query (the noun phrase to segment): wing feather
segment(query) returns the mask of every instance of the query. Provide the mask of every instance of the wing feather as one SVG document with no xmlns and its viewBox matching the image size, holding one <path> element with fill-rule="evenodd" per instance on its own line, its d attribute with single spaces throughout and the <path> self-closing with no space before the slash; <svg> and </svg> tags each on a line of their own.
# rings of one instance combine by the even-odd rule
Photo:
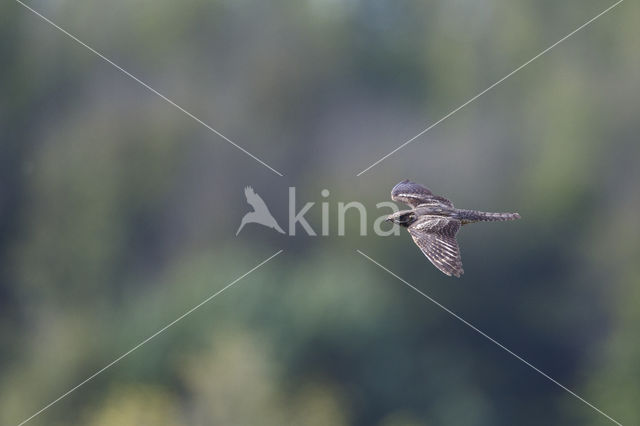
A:
<svg viewBox="0 0 640 426">
<path fill-rule="evenodd" d="M 245 189 L 245 196 L 248 204 L 252 206 L 255 211 L 261 211 L 268 210 L 267 206 L 261 197 L 255 192 L 251 186 L 247 186 Z"/>
<path fill-rule="evenodd" d="M 420 205 L 439 206 L 444 206 L 453 208 L 453 204 L 448 199 L 434 194 L 427 188 L 421 185 L 407 180 L 405 180 L 395 185 L 391 192 L 391 196 L 392 200 L 406 204 L 414 208 Z"/>
<path fill-rule="evenodd" d="M 425 216 L 407 228 L 414 241 L 425 255 L 437 269 L 450 276 L 460 277 L 463 273 L 460 251 L 455 236 L 460 227 L 460 220 L 439 216 Z"/>
</svg>

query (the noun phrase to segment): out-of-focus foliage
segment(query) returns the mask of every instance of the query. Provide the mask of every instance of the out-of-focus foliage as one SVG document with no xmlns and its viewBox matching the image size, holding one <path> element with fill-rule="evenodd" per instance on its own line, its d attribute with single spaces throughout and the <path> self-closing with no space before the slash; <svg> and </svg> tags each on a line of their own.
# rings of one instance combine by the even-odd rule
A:
<svg viewBox="0 0 640 426">
<path fill-rule="evenodd" d="M 360 171 L 610 5 L 600 0 L 559 2 L 523 0 L 397 2 L 391 1 L 98 1 L 36 0 L 28 4 L 286 175 L 276 175 L 13 1 L 0 4 L 0 424 L 17 424 L 280 249 L 285 251 L 37 416 L 28 424 L 152 425 L 268 424 L 413 426 L 417 425 L 608 424 L 608 420 L 357 254 L 355 248 L 364 251 L 622 423 L 640 424 L 640 342 L 636 334 L 640 321 L 639 126 L 640 94 L 639 5 L 628 0 L 359 178 Z M 337 203 L 358 200 L 368 205 L 368 232 L 392 185 L 409 177 L 452 199 L 460 207 L 520 212 L 524 219 L 514 223 L 468 226 L 459 234 L 466 274 L 460 281 L 443 276 L 428 263 L 403 231 L 399 237 L 358 236 L 358 215 L 348 215 L 346 237 L 337 237 Z M 307 216 L 318 233 L 321 226 L 321 202 L 329 203 L 331 236 L 287 236 L 251 224 L 235 237 L 241 216 L 249 210 L 242 189 L 253 186 L 286 230 L 288 186 L 296 186 L 297 209 L 309 201 L 317 203 Z"/>
<path fill-rule="evenodd" d="M 105 396 L 102 406 L 89 414 L 86 424 L 93 426 L 128 425 L 139 425 L 144 424 L 165 426 L 182 424 L 178 409 L 175 405 L 175 398 L 163 391 L 149 386 L 128 386 L 117 386 L 111 394 Z"/>
</svg>

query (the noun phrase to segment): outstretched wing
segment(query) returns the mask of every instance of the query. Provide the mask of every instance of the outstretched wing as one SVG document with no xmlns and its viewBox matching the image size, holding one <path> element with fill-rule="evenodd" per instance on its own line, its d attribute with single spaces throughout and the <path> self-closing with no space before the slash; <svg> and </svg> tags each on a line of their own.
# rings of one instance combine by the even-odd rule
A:
<svg viewBox="0 0 640 426">
<path fill-rule="evenodd" d="M 435 266 L 446 275 L 460 277 L 463 273 L 460 251 L 455 236 L 460 227 L 460 220 L 439 216 L 423 216 L 407 228 L 414 241 L 429 260 Z"/>
<path fill-rule="evenodd" d="M 254 211 L 261 211 L 268 210 L 267 206 L 261 197 L 255 192 L 251 186 L 247 186 L 245 189 L 245 194 L 247 202 L 253 207 Z"/>
<path fill-rule="evenodd" d="M 431 206 L 444 206 L 453 208 L 453 204 L 448 199 L 434 194 L 427 188 L 421 185 L 407 180 L 405 180 L 395 185 L 391 192 L 391 197 L 393 201 L 404 203 L 414 208 L 420 205 Z"/>
</svg>

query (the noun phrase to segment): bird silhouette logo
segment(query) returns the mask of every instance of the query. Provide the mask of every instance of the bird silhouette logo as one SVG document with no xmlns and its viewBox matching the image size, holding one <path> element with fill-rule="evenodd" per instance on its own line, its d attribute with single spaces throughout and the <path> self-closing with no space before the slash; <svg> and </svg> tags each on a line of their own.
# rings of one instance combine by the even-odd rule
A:
<svg viewBox="0 0 640 426">
<path fill-rule="evenodd" d="M 244 226 L 249 223 L 255 223 L 274 229 L 280 233 L 284 234 L 285 233 L 278 224 L 273 216 L 270 212 L 264 200 L 254 191 L 252 187 L 247 186 L 244 191 L 247 202 L 253 209 L 253 211 L 249 212 L 242 218 L 241 223 L 236 233 L 236 237 Z"/>
</svg>

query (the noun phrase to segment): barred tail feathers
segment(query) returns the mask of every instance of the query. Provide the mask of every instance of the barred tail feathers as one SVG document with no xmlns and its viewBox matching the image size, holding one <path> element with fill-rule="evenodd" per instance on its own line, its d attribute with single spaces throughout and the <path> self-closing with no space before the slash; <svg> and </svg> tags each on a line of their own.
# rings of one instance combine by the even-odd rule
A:
<svg viewBox="0 0 640 426">
<path fill-rule="evenodd" d="M 505 221 L 516 220 L 521 218 L 518 213 L 508 213 L 484 212 L 472 210 L 466 210 L 461 212 L 461 220 L 462 224 L 464 224 L 482 221 Z"/>
</svg>

